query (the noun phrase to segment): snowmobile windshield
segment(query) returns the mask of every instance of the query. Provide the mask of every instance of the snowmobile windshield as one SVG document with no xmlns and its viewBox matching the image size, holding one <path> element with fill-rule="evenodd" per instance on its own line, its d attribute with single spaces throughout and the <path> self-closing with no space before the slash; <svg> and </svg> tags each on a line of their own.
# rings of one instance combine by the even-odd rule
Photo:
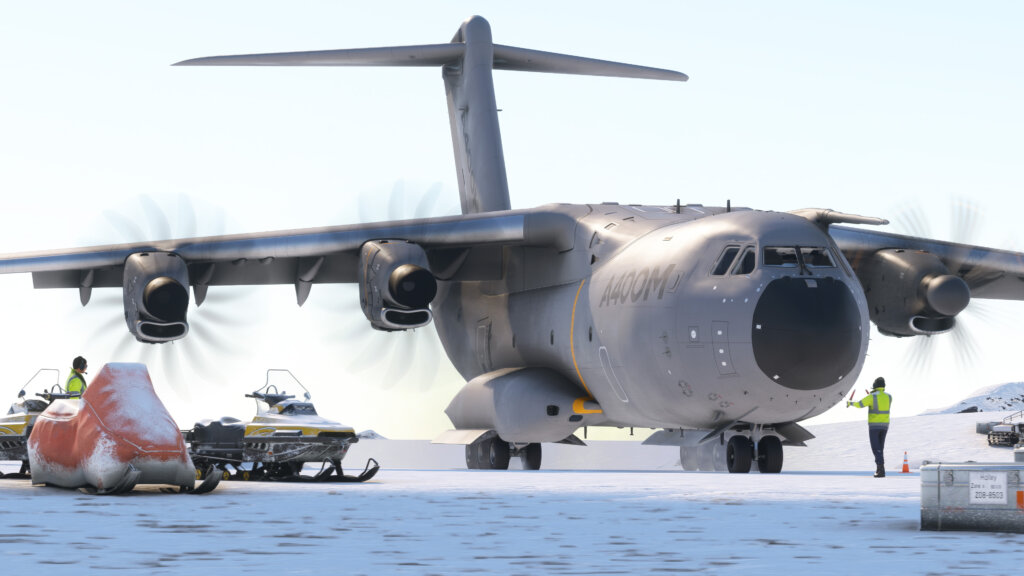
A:
<svg viewBox="0 0 1024 576">
<path fill-rule="evenodd" d="M 285 405 L 282 405 L 280 413 L 287 415 L 317 415 L 316 410 L 312 403 L 290 403 Z"/>
</svg>

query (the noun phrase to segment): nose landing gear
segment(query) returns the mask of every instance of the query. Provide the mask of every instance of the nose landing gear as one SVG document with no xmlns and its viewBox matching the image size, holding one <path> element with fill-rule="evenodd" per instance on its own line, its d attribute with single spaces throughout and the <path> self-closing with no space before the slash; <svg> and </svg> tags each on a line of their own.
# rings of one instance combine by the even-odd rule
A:
<svg viewBox="0 0 1024 576">
<path fill-rule="evenodd" d="M 777 436 L 764 436 L 758 443 L 757 458 L 758 468 L 761 473 L 780 473 L 783 465 L 783 449 L 781 441 Z"/>
<path fill-rule="evenodd" d="M 746 473 L 750 471 L 753 457 L 753 443 L 748 437 L 740 435 L 732 436 L 727 445 L 727 459 L 728 471 L 731 473 Z"/>
<path fill-rule="evenodd" d="M 783 461 L 783 447 L 779 437 L 772 435 L 763 435 L 756 443 L 747 435 L 737 432 L 724 442 L 720 439 L 710 441 L 700 445 L 685 445 L 680 447 L 680 459 L 683 469 L 689 471 L 727 471 L 731 473 L 749 473 L 755 463 L 760 473 L 781 473 Z"/>
</svg>

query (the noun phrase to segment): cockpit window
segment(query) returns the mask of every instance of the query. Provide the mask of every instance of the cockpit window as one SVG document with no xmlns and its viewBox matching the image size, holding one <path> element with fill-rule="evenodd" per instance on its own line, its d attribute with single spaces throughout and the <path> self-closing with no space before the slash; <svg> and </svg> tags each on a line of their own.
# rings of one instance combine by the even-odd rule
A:
<svg viewBox="0 0 1024 576">
<path fill-rule="evenodd" d="M 712 275 L 724 275 L 728 271 L 734 260 L 736 255 L 740 250 L 740 246 L 727 246 L 719 258 L 712 271 Z"/>
<path fill-rule="evenodd" d="M 833 268 L 837 265 L 828 247 L 764 247 L 763 252 L 763 262 L 765 266 L 788 267 L 804 266 L 808 268 Z"/>
<path fill-rule="evenodd" d="M 789 267 L 798 267 L 798 261 L 796 247 L 765 247 L 763 250 L 763 264 L 766 266 Z"/>
<path fill-rule="evenodd" d="M 836 267 L 828 249 L 821 247 L 801 247 L 801 256 L 806 266 L 810 268 L 829 268 Z"/>
<path fill-rule="evenodd" d="M 737 263 L 732 272 L 735 275 L 746 275 L 750 274 L 754 271 L 756 261 L 755 252 L 752 247 L 746 247 L 740 256 Z"/>
</svg>

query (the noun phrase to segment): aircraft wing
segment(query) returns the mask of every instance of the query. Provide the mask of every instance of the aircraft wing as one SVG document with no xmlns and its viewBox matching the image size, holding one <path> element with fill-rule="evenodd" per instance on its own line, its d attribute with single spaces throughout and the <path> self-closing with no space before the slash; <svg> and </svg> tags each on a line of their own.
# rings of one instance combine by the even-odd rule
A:
<svg viewBox="0 0 1024 576">
<path fill-rule="evenodd" d="M 924 251 L 935 255 L 948 268 L 949 272 L 963 279 L 969 287 L 971 298 L 1014 300 L 1024 300 L 1024 253 L 957 243 L 940 241 L 863 229 L 838 226 L 832 226 L 829 232 L 855 270 L 869 257 L 880 250 L 889 249 L 904 249 L 910 251 Z"/>
<path fill-rule="evenodd" d="M 469 252 L 510 245 L 529 246 L 548 246 L 563 251 L 572 248 L 576 222 L 570 215 L 543 208 L 535 209 L 292 230 L 122 244 L 5 255 L 0 255 L 0 273 L 32 273 L 34 288 L 67 288 L 122 287 L 125 260 L 133 254 L 145 252 L 164 252 L 176 254 L 188 264 L 189 282 L 192 286 L 322 283 L 356 282 L 361 247 L 369 240 L 400 239 L 418 244 L 440 264 L 433 272 L 441 280 L 464 274 Z"/>
</svg>

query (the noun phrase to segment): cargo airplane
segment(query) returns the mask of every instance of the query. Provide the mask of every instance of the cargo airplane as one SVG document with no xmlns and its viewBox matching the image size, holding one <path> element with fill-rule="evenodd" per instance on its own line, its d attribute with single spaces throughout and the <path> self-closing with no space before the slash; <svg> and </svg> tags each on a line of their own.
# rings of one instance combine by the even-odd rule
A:
<svg viewBox="0 0 1024 576">
<path fill-rule="evenodd" d="M 442 69 L 463 214 L 456 216 L 127 244 L 0 256 L 0 273 L 32 273 L 35 288 L 77 288 L 84 306 L 96 287 L 121 287 L 128 330 L 141 342 L 159 343 L 187 337 L 189 293 L 201 305 L 210 286 L 292 284 L 300 306 L 316 283 L 358 283 L 361 308 L 371 328 L 391 332 L 434 325 L 448 357 L 467 382 L 445 410 L 454 427 L 435 441 L 465 445 L 468 468 L 503 469 L 517 456 L 528 470 L 541 466 L 541 442 L 583 443 L 575 433 L 586 426 L 659 428 L 646 442 L 679 446 L 683 468 L 776 473 L 783 468 L 783 445 L 801 445 L 814 437 L 798 423 L 828 410 L 850 391 L 864 364 L 871 321 L 886 336 L 910 337 L 948 332 L 972 298 L 1024 300 L 1024 254 L 892 234 L 842 224 L 883 225 L 885 220 L 814 208 L 783 212 L 697 205 L 550 204 L 530 209 L 511 210 L 491 70 L 506 70 L 686 81 L 679 72 L 493 44 L 489 23 L 477 16 L 464 21 L 448 44 L 210 57 L 180 62 L 185 66 L 428 66 Z"/>
</svg>

